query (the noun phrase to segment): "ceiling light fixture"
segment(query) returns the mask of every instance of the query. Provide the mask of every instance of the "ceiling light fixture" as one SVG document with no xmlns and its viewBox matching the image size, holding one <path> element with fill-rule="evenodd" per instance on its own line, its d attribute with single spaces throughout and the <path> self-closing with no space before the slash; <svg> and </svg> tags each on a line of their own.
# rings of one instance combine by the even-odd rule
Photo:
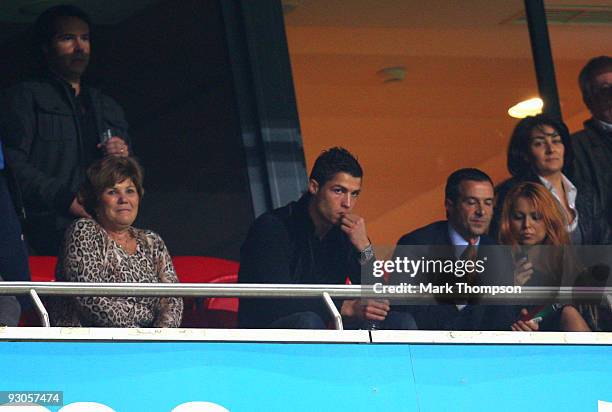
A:
<svg viewBox="0 0 612 412">
<path fill-rule="evenodd" d="M 508 109 L 508 113 L 511 117 L 520 119 L 524 118 L 528 116 L 533 116 L 542 113 L 543 103 L 542 99 L 538 97 L 530 99 L 520 102 Z"/>
</svg>

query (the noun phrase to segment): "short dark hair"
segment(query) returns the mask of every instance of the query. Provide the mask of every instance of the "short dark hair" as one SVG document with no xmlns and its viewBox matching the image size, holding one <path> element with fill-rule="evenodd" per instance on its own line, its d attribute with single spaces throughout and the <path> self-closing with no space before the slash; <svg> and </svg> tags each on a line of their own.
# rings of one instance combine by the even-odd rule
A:
<svg viewBox="0 0 612 412">
<path fill-rule="evenodd" d="M 34 24 L 34 43 L 36 47 L 48 45 L 55 34 L 57 29 L 57 20 L 64 17 L 75 17 L 81 19 L 89 26 L 90 32 L 92 31 L 92 22 L 89 16 L 81 9 L 72 5 L 58 5 L 49 8 L 39 15 Z"/>
<path fill-rule="evenodd" d="M 612 71 L 612 57 L 605 55 L 603 55 L 590 59 L 582 69 L 579 74 L 578 80 L 583 99 L 587 107 L 591 108 L 591 100 L 594 93 L 593 84 L 593 80 L 596 75 L 608 71 Z"/>
<path fill-rule="evenodd" d="M 343 172 L 360 179 L 363 175 L 363 171 L 357 159 L 347 150 L 341 147 L 334 147 L 323 151 L 316 160 L 313 167 L 309 178 L 318 182 L 319 186 L 323 186 L 326 182 L 330 180 L 338 173 Z"/>
<path fill-rule="evenodd" d="M 112 187 L 116 184 L 128 179 L 132 180 L 140 197 L 145 193 L 142 185 L 143 179 L 143 169 L 135 159 L 128 157 L 122 157 L 108 156 L 94 162 L 87 170 L 86 174 L 86 178 L 79 191 L 78 198 L 80 202 L 88 213 L 95 217 L 100 198 L 105 189 Z"/>
<path fill-rule="evenodd" d="M 571 168 L 573 160 L 573 154 L 569 131 L 566 125 L 559 119 L 553 116 L 545 114 L 538 114 L 540 115 L 526 117 L 520 120 L 515 127 L 509 142 L 507 157 L 507 167 L 509 172 L 512 176 L 524 178 L 537 175 L 529 148 L 531 140 L 531 135 L 534 129 L 544 126 L 548 126 L 554 129 L 560 135 L 564 148 L 564 170 L 568 175 Z"/>
<path fill-rule="evenodd" d="M 445 190 L 445 198 L 455 203 L 459 196 L 460 191 L 459 187 L 462 181 L 466 181 L 489 182 L 493 187 L 493 180 L 484 172 L 475 168 L 463 168 L 453 172 L 447 179 Z"/>
</svg>

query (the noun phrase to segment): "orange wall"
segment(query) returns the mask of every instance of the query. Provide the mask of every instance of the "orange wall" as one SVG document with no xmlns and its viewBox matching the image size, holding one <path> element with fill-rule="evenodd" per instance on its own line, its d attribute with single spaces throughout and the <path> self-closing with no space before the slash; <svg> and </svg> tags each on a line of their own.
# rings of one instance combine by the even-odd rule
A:
<svg viewBox="0 0 612 412">
<path fill-rule="evenodd" d="M 469 48 L 456 49 L 454 55 L 430 55 L 414 53 L 414 49 L 406 48 L 403 54 L 391 54 L 397 47 L 378 50 L 375 43 L 397 45 L 396 31 L 369 30 L 374 39 L 365 36 L 362 29 L 344 28 L 289 27 L 287 32 L 303 140 L 308 169 L 323 149 L 333 146 L 344 146 L 358 157 L 365 171 L 363 192 L 355 211 L 365 217 L 371 239 L 377 245 L 393 245 L 402 234 L 444 217 L 443 204 L 443 191 L 446 178 L 453 170 L 464 167 L 476 167 L 486 171 L 497 184 L 508 176 L 505 165 L 507 141 L 517 120 L 506 115 L 508 107 L 524 99 L 538 95 L 526 30 L 521 28 L 521 45 L 514 44 L 513 56 L 507 56 L 499 39 L 490 39 L 495 55 L 468 55 Z M 563 113 L 571 130 L 577 130 L 588 115 L 580 100 L 575 78 L 585 59 L 559 60 L 556 67 Z M 406 77 L 402 82 L 384 83 L 377 73 L 381 68 L 399 65 L 406 66 Z M 420 53 L 427 53 L 427 47 L 420 46 Z M 327 35 L 344 41 L 330 41 Z M 403 39 L 411 38 L 407 32 Z"/>
</svg>

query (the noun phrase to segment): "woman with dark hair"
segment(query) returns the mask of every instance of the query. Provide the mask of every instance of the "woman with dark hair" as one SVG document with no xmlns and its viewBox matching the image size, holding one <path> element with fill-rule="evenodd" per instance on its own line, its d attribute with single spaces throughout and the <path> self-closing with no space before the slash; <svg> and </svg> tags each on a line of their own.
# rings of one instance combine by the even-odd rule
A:
<svg viewBox="0 0 612 412">
<path fill-rule="evenodd" d="M 580 192 L 568 178 L 573 159 L 568 129 L 563 122 L 545 114 L 523 118 L 516 126 L 510 140 L 507 158 L 507 166 L 512 178 L 502 183 L 496 189 L 496 205 L 492 229 L 494 236 L 499 228 L 498 221 L 506 193 L 513 187 L 519 183 L 527 181 L 539 183 L 546 187 L 554 197 L 563 217 L 572 244 L 610 244 L 610 231 L 601 210 L 597 207 L 592 190 L 586 186 L 581 187 Z"/>
<path fill-rule="evenodd" d="M 549 286 L 558 287 L 573 282 L 570 278 L 576 275 L 580 270 L 570 251 L 566 249 L 570 241 L 562 211 L 549 191 L 541 183 L 523 182 L 511 188 L 505 199 L 500 221 L 499 243 L 511 246 L 516 266 L 514 284 L 522 286 Z M 556 316 L 549 316 L 542 325 L 546 330 L 581 331 L 590 331 L 591 329 L 580 313 L 584 310 L 589 316 L 593 313 L 585 305 L 580 311 L 570 304 L 564 306 L 547 303 L 546 308 L 557 310 Z M 540 326 L 533 321 L 518 320 L 511 328 L 516 331 L 527 331 L 538 330 Z M 524 318 L 528 317 L 529 310 L 525 308 L 520 311 Z M 596 319 L 589 319 L 591 324 L 596 323 Z"/>
<path fill-rule="evenodd" d="M 78 195 L 80 203 L 93 218 L 78 219 L 67 230 L 56 270 L 57 281 L 86 282 L 153 283 L 159 282 L 172 283 L 178 282 L 170 256 L 162 239 L 152 231 L 137 229 L 131 226 L 136 218 L 143 193 L 141 168 L 134 159 L 123 157 L 106 157 L 92 164 L 87 171 L 87 177 Z M 181 320 L 183 306 L 181 298 L 133 297 L 112 297 L 92 296 L 86 297 L 63 298 L 52 302 L 51 320 L 54 325 L 63 326 L 112 327 L 179 327 Z"/>
</svg>

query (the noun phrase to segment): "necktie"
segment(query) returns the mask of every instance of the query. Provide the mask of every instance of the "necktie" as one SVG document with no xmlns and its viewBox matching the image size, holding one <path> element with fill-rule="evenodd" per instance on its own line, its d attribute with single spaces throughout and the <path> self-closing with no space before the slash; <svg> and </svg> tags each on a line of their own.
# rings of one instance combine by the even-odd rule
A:
<svg viewBox="0 0 612 412">
<path fill-rule="evenodd" d="M 474 239 L 470 239 L 469 244 L 460 256 L 460 260 L 462 260 L 465 262 L 470 261 L 474 263 L 477 259 L 478 255 L 478 248 Z M 474 269 L 474 265 L 471 265 L 471 270 L 466 270 L 465 280 L 469 285 L 474 285 L 476 281 L 476 273 Z"/>
</svg>

